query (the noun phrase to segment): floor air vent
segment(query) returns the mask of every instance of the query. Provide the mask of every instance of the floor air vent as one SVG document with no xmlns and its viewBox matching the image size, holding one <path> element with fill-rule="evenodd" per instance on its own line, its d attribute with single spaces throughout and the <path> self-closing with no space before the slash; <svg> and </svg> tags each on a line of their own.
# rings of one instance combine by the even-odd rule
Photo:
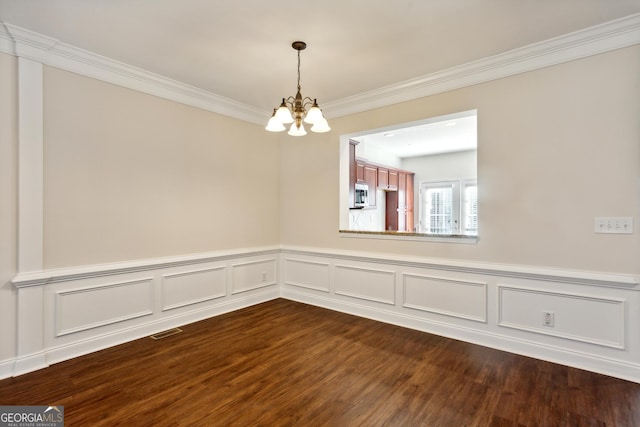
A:
<svg viewBox="0 0 640 427">
<path fill-rule="evenodd" d="M 150 338 L 154 339 L 155 340 L 159 340 L 182 332 L 183 331 L 179 328 L 175 328 L 168 330 L 157 333 L 150 336 Z"/>
</svg>

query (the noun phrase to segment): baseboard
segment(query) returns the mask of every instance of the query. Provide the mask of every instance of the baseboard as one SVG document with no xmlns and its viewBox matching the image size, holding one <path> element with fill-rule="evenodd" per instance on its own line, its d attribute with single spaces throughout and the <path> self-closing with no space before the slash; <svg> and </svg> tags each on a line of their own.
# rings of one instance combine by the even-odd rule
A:
<svg viewBox="0 0 640 427">
<path fill-rule="evenodd" d="M 15 358 L 12 358 L 1 361 L 0 362 L 0 380 L 11 377 L 13 374 L 13 372 L 15 364 Z"/>
<path fill-rule="evenodd" d="M 46 352 L 40 352 L 17 358 L 14 361 L 12 372 L 12 376 L 18 376 L 41 369 L 49 366 L 46 360 Z"/>
<path fill-rule="evenodd" d="M 353 315 L 433 334 L 516 354 L 606 375 L 634 382 L 640 383 L 640 365 L 584 353 L 516 338 L 477 330 L 408 315 L 383 309 L 335 299 L 329 296 L 307 293 L 285 288 L 281 290 L 281 296 L 287 299 Z"/>
</svg>

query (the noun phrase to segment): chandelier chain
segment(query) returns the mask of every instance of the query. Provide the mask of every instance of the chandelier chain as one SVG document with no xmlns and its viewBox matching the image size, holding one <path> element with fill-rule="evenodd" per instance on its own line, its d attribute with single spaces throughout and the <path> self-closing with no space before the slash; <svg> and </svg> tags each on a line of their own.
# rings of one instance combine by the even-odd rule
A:
<svg viewBox="0 0 640 427">
<path fill-rule="evenodd" d="M 301 89 L 300 82 L 300 51 L 299 49 L 297 53 L 298 55 L 298 59 L 297 78 L 297 85 L 298 93 Z"/>
</svg>

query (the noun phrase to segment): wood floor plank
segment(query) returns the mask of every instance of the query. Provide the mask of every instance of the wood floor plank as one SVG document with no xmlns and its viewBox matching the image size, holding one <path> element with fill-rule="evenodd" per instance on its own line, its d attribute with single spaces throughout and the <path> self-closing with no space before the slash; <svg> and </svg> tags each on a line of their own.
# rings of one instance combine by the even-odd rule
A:
<svg viewBox="0 0 640 427">
<path fill-rule="evenodd" d="M 192 426 L 538 426 L 640 426 L 640 384 L 575 369 L 286 300 L 279 299 L 182 327 L 183 332 L 157 341 L 146 338 L 63 362 L 39 371 L 0 381 L 0 405 L 64 405 L 66 426 Z"/>
</svg>

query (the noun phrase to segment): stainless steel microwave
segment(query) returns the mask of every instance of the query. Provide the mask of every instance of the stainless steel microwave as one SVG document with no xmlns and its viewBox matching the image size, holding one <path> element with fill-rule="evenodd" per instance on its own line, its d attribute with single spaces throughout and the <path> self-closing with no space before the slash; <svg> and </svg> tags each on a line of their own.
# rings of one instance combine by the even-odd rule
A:
<svg viewBox="0 0 640 427">
<path fill-rule="evenodd" d="M 357 208 L 361 208 L 368 207 L 368 193 L 369 189 L 367 184 L 359 183 L 355 183 L 355 202 L 354 206 Z"/>
</svg>

